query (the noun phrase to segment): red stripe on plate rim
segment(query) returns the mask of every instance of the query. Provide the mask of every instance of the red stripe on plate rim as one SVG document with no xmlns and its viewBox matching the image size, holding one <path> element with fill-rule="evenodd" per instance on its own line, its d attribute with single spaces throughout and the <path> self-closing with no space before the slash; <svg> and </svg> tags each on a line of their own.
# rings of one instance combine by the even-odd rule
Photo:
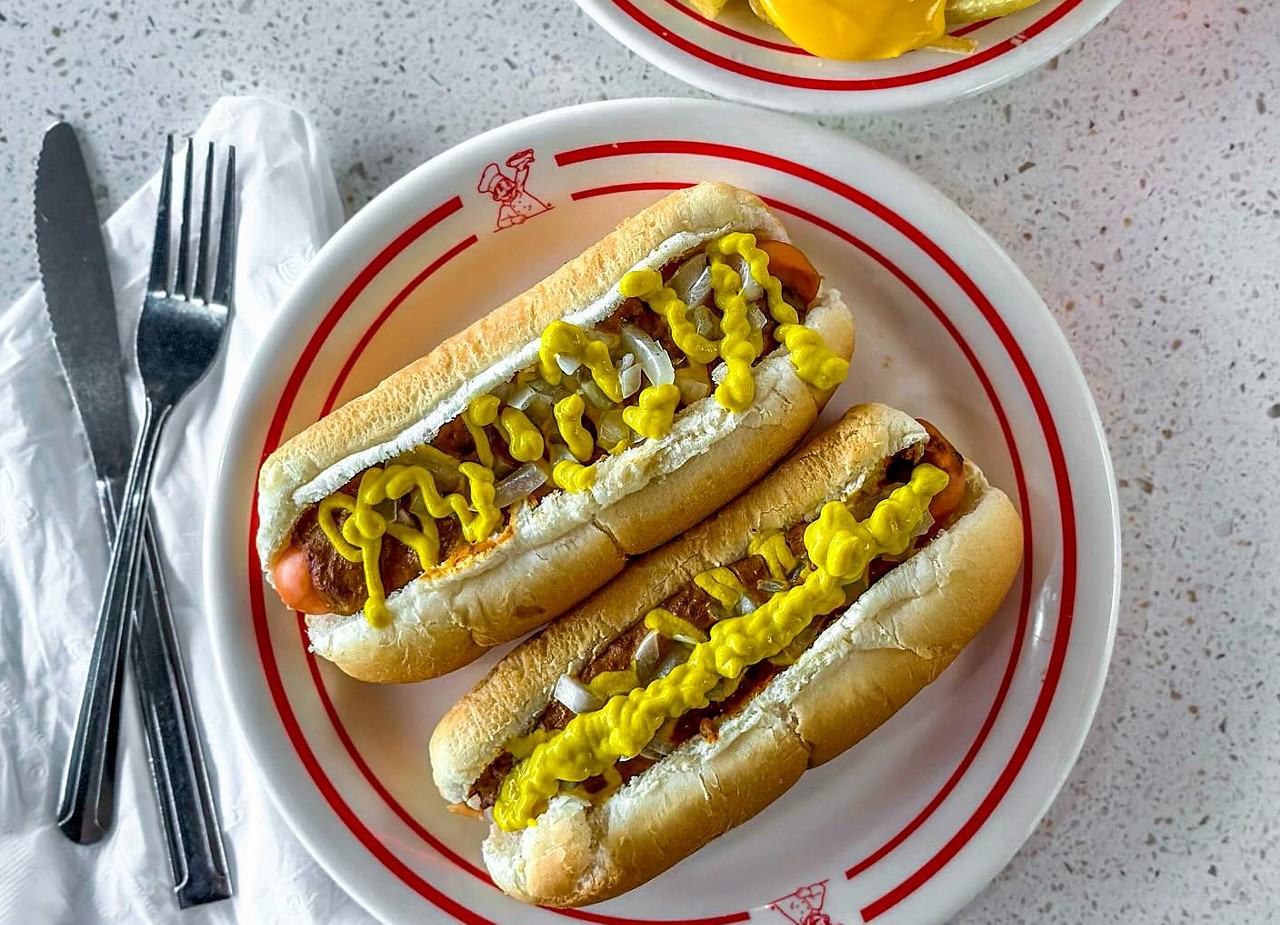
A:
<svg viewBox="0 0 1280 925">
<path fill-rule="evenodd" d="M 360 357 L 378 331 L 414 290 L 459 254 L 479 241 L 473 233 L 437 258 L 416 276 L 397 294 L 374 320 L 362 336 L 341 369 L 324 403 L 321 416 L 328 414 L 334 406 L 342 384 L 344 383 Z"/>
<path fill-rule="evenodd" d="M 1079 5 L 1084 0 L 1065 0 L 1020 32 L 987 48 L 944 65 L 910 73 L 870 78 L 822 78 L 761 68 L 720 55 L 667 28 L 640 9 L 630 0 L 610 0 L 613 4 L 640 26 L 664 42 L 706 63 L 747 78 L 776 85 L 802 89 L 836 92 L 862 92 L 891 89 L 925 83 L 955 75 L 987 63 L 1009 52 L 1053 26 Z"/>
<path fill-rule="evenodd" d="M 812 54 L 793 44 L 769 40 L 735 28 L 720 21 L 707 18 L 681 0 L 662 0 L 669 6 L 703 26 L 744 43 L 784 53 L 805 57 L 814 57 Z M 951 33 L 955 37 L 967 36 L 992 23 L 994 18 L 967 24 Z"/>
</svg>

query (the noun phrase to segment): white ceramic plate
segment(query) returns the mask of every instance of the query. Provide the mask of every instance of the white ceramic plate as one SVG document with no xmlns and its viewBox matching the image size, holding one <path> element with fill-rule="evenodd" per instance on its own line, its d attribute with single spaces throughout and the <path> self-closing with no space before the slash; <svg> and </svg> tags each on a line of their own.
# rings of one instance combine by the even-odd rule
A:
<svg viewBox="0 0 1280 925">
<path fill-rule="evenodd" d="M 931 105 L 981 92 L 1006 82 L 1051 59 L 1088 32 L 1118 4 L 1121 0 L 1045 0 L 1015 15 L 965 26 L 954 33 L 978 41 L 977 51 L 965 57 L 926 48 L 888 61 L 846 62 L 814 58 L 792 44 L 781 33 L 757 19 L 742 0 L 734 0 L 717 21 L 706 20 L 684 0 L 576 0 L 594 20 L 633 51 L 684 82 L 725 98 L 792 112 L 836 114 L 894 111 Z"/>
<path fill-rule="evenodd" d="M 387 922 L 554 923 L 574 918 L 612 925 L 677 920 L 704 923 L 813 921 L 915 923 L 944 919 L 968 901 L 1009 860 L 1046 810 L 1077 755 L 1100 693 L 1111 647 L 1118 587 L 1118 520 L 1108 453 L 1087 386 L 1058 328 L 1033 288 L 991 240 L 950 202 L 903 168 L 855 143 L 789 118 L 710 101 L 639 100 L 596 104 L 546 113 L 487 133 L 420 166 L 360 212 L 318 255 L 256 358 L 226 451 L 209 532 L 206 592 L 225 686 L 260 770 L 299 836 L 346 889 Z M 280 605 L 261 579 L 252 542 L 257 462 L 286 438 L 540 278 L 669 189 L 709 178 L 728 180 L 764 195 L 780 210 L 792 235 L 856 308 L 859 339 L 853 374 L 829 405 L 828 421 L 856 400 L 881 399 L 932 419 L 1011 496 L 1026 520 L 1027 564 L 999 615 L 939 680 L 857 748 L 814 772 L 768 810 L 640 890 L 576 914 L 531 909 L 507 899 L 486 880 L 480 858 L 481 825 L 448 813 L 431 784 L 426 745 L 437 718 L 492 663 L 493 657 L 444 679 L 413 686 L 383 687 L 355 682 L 306 654 L 299 618 Z"/>
</svg>

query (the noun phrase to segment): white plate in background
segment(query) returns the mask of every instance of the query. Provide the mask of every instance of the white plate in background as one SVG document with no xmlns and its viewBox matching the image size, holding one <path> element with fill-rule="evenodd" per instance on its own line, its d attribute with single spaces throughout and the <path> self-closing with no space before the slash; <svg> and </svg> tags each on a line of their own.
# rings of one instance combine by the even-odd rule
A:
<svg viewBox="0 0 1280 925">
<path fill-rule="evenodd" d="M 685 0 L 577 0 L 579 6 L 610 34 L 646 60 L 687 83 L 725 98 L 785 111 L 819 114 L 847 114 L 907 110 L 954 100 L 1001 85 L 1050 60 L 1087 33 L 1119 4 L 1120 0 L 1044 0 L 1014 15 L 961 27 L 952 33 L 977 41 L 977 51 L 965 56 L 924 48 L 887 61 L 840 61 L 813 57 L 790 42 L 782 33 L 755 17 L 744 0 L 734 0 L 714 22 L 703 17 Z"/>
</svg>

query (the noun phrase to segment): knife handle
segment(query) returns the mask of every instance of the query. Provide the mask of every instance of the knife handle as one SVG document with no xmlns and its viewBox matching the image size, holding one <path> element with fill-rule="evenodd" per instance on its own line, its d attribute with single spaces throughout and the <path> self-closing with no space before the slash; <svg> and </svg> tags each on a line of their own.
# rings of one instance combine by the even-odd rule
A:
<svg viewBox="0 0 1280 925">
<path fill-rule="evenodd" d="M 58 827 L 72 840 L 85 845 L 99 841 L 109 828 L 113 817 L 116 740 L 118 736 L 120 676 L 129 644 L 130 617 L 136 594 L 142 530 L 159 438 L 173 405 L 156 405 L 148 399 L 123 495 L 120 520 L 99 612 L 89 673 L 77 719 L 57 813 Z"/>
<path fill-rule="evenodd" d="M 58 826 L 69 839 L 81 844 L 92 844 L 101 840 L 110 828 L 114 817 L 114 801 L 120 714 L 119 703 L 123 695 L 124 672 L 117 669 L 115 686 L 111 693 L 111 702 L 103 732 L 103 752 L 101 760 L 87 780 L 73 781 L 74 753 L 68 765 L 60 793 L 57 811 Z M 124 494 L 124 482 L 117 478 L 103 478 L 96 482 L 100 512 L 106 529 L 108 544 L 114 544 L 118 525 L 118 511 Z M 123 660 L 123 646 L 119 658 Z M 79 791 L 72 788 L 79 783 Z"/>
</svg>

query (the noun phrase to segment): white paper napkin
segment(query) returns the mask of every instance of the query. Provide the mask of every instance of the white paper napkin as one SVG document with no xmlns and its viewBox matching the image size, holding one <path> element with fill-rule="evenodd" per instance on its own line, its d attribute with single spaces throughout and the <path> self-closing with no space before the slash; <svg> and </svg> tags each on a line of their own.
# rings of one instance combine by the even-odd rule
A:
<svg viewBox="0 0 1280 925">
<path fill-rule="evenodd" d="M 153 501 L 172 602 L 213 773 L 236 889 L 234 900 L 183 912 L 177 910 L 134 700 L 125 700 L 116 826 L 105 841 L 95 846 L 73 845 L 53 825 L 54 807 L 88 664 L 108 551 L 96 504 L 87 443 L 61 375 L 39 286 L 0 314 L 0 921 L 39 923 L 363 923 L 369 918 L 316 864 L 272 806 L 245 749 L 219 685 L 201 600 L 204 505 L 243 376 L 283 297 L 316 250 L 341 225 L 342 213 L 325 147 L 306 118 L 288 107 L 257 99 L 231 98 L 217 102 L 196 135 L 197 151 L 208 140 L 237 146 L 240 215 L 235 314 L 221 360 L 182 405 L 168 428 L 158 464 Z M 154 178 L 106 223 L 106 239 L 127 358 L 132 356 L 132 337 L 149 261 L 158 179 Z"/>
</svg>

